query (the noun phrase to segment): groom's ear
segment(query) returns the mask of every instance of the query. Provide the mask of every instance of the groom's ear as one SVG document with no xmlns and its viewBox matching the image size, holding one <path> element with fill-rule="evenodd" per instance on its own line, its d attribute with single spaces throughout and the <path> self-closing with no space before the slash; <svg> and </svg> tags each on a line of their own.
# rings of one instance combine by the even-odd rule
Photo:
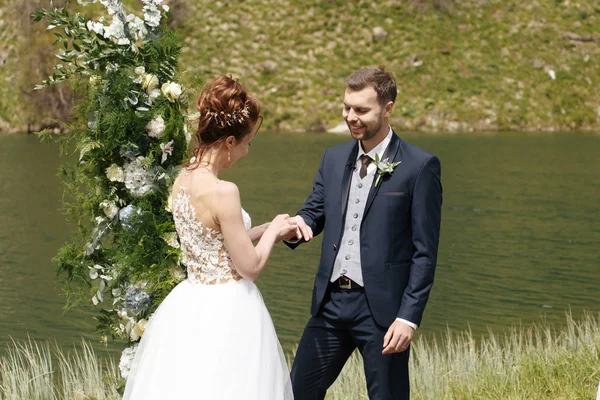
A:
<svg viewBox="0 0 600 400">
<path fill-rule="evenodd" d="M 393 109 L 394 103 L 395 102 L 389 101 L 385 106 L 384 117 L 389 117 Z"/>
</svg>

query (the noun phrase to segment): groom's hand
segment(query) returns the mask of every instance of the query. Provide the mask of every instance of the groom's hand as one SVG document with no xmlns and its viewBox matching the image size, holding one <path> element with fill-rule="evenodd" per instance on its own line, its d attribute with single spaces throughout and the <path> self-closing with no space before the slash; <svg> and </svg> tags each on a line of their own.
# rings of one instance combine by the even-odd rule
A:
<svg viewBox="0 0 600 400">
<path fill-rule="evenodd" d="M 312 229 L 305 223 L 304 219 L 300 216 L 296 216 L 289 219 L 295 221 L 296 225 L 296 229 L 294 232 L 290 233 L 288 237 L 283 239 L 290 243 L 294 243 L 303 238 L 306 242 L 310 241 L 313 237 Z"/>
<path fill-rule="evenodd" d="M 400 321 L 396 320 L 390 327 L 384 337 L 382 354 L 390 354 L 402 352 L 406 350 L 410 344 L 415 330 L 410 326 Z"/>
</svg>

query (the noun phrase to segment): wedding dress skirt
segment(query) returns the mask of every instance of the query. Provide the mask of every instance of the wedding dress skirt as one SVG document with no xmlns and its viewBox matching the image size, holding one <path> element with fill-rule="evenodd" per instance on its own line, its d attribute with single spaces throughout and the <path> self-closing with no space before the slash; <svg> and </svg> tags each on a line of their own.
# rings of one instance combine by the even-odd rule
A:
<svg viewBox="0 0 600 400">
<path fill-rule="evenodd" d="M 150 320 L 140 343 L 128 377 L 124 399 L 133 400 L 291 400 L 293 397 L 287 364 L 271 319 L 258 288 L 253 282 L 243 279 L 226 283 L 209 285 L 184 280 L 165 298 Z"/>
</svg>

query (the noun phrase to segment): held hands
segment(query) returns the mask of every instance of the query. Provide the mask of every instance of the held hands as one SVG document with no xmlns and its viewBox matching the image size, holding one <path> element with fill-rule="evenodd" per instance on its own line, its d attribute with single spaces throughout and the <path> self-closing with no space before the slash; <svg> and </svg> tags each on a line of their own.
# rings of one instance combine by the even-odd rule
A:
<svg viewBox="0 0 600 400">
<path fill-rule="evenodd" d="M 402 352 L 406 350 L 410 344 L 415 330 L 410 326 L 400 321 L 395 320 L 388 330 L 384 337 L 382 354 L 390 354 Z"/>
<path fill-rule="evenodd" d="M 296 231 L 290 232 L 288 236 L 287 236 L 282 239 L 290 243 L 294 243 L 299 240 L 303 239 L 307 242 L 313 238 L 313 233 L 311 228 L 305 223 L 304 219 L 300 216 L 296 216 L 294 217 L 290 217 L 290 220 L 294 221 L 296 227 Z"/>
<path fill-rule="evenodd" d="M 289 214 L 278 214 L 269 224 L 267 230 L 272 231 L 275 236 L 275 244 L 282 240 L 284 240 L 288 237 L 295 234 L 297 230 L 297 225 L 296 221 L 289 217 Z"/>
</svg>

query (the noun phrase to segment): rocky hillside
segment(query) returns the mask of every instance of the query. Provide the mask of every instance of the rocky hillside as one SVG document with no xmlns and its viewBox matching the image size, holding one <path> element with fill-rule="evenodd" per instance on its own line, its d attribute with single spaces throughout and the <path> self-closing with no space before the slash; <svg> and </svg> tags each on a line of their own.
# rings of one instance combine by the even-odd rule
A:
<svg viewBox="0 0 600 400">
<path fill-rule="evenodd" d="M 345 77 L 359 66 L 382 63 L 396 74 L 399 90 L 393 121 L 395 129 L 440 132 L 525 130 L 529 131 L 600 130 L 600 72 L 598 62 L 600 51 L 600 3 L 594 0 L 530 0 L 526 1 L 498 0 L 389 0 L 385 1 L 291 0 L 186 0 L 166 0 L 171 5 L 174 25 L 185 39 L 186 46 L 181 61 L 182 82 L 194 82 L 197 76 L 211 77 L 219 73 L 229 73 L 241 79 L 263 102 L 266 127 L 283 131 L 325 131 L 341 121 L 341 103 Z M 4 86 L 0 95 L 0 130 L 20 129 L 41 114 L 27 110 L 23 89 L 17 90 Z M 19 40 L 1 32 L 0 77 L 15 83 L 24 72 L 21 57 L 43 41 Z M 15 42 L 29 42 L 29 49 L 14 50 Z M 4 42 L 12 43 L 13 50 L 6 52 Z M 24 35 L 20 26 L 12 35 Z"/>
</svg>

